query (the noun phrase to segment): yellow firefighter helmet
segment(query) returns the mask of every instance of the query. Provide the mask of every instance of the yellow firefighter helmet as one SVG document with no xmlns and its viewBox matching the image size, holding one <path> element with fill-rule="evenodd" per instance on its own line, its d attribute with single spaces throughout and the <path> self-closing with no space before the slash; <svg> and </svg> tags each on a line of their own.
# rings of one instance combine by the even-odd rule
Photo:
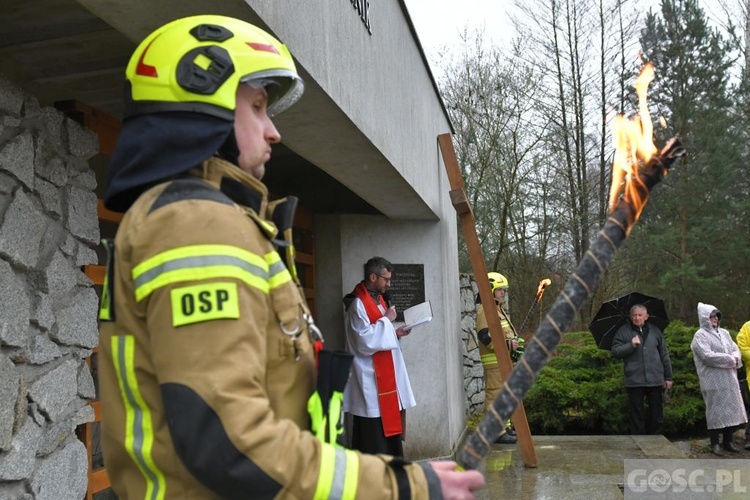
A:
<svg viewBox="0 0 750 500">
<path fill-rule="evenodd" d="M 272 116 L 286 109 L 299 99 L 304 87 L 291 55 L 286 46 L 264 31 L 244 21 L 224 16 L 212 15 L 200 15 L 175 20 L 157 29 L 142 41 L 131 58 L 126 71 L 129 94 L 126 116 L 168 111 L 185 111 L 203 113 L 227 119 L 234 118 L 236 89 L 242 82 L 265 87 L 268 93 L 268 114 Z"/>
<path fill-rule="evenodd" d="M 499 273 L 495 272 L 488 272 L 488 279 L 491 287 L 491 291 L 494 293 L 495 290 L 499 288 L 506 288 L 509 286 L 507 278 L 503 275 Z"/>
</svg>

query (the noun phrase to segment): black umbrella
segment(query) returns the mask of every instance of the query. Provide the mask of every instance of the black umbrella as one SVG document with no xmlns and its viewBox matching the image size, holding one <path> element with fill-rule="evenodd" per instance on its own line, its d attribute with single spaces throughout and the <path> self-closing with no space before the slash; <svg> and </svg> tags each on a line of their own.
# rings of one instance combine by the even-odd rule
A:
<svg viewBox="0 0 750 500">
<path fill-rule="evenodd" d="M 628 322 L 631 307 L 638 304 L 645 306 L 649 316 L 647 321 L 664 331 L 670 321 L 667 314 L 663 300 L 636 292 L 632 292 L 621 297 L 604 302 L 590 324 L 588 329 L 592 332 L 598 347 L 602 349 L 611 349 L 613 338 L 618 329 Z"/>
</svg>

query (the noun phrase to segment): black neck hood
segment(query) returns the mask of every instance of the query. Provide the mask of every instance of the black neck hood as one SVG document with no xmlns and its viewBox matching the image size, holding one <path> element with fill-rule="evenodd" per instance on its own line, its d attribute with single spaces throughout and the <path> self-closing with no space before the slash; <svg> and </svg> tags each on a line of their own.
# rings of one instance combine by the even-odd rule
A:
<svg viewBox="0 0 750 500">
<path fill-rule="evenodd" d="M 145 190 L 159 183 L 180 175 L 201 164 L 227 147 L 234 145 L 233 121 L 198 113 L 176 111 L 170 112 L 139 115 L 126 119 L 110 163 L 107 185 L 104 197 L 104 204 L 108 209 L 118 212 L 125 212 Z M 236 162 L 236 158 L 226 157 L 231 162 Z"/>
</svg>

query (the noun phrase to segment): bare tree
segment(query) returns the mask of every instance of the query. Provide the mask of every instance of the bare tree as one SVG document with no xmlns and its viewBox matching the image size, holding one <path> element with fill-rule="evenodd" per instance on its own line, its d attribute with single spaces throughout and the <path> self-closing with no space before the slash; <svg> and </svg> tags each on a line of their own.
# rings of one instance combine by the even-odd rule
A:
<svg viewBox="0 0 750 500">
<path fill-rule="evenodd" d="M 555 221 L 549 209 L 549 163 L 539 159 L 540 143 L 546 133 L 547 124 L 536 109 L 539 101 L 535 69 L 524 61 L 525 47 L 518 41 L 507 52 L 496 48 L 486 48 L 481 32 L 465 35 L 466 50 L 461 56 L 445 62 L 440 86 L 456 132 L 455 143 L 468 195 L 473 208 L 479 236 L 490 269 L 502 271 L 515 278 L 522 271 L 525 252 L 535 251 L 543 263 L 550 227 Z"/>
<path fill-rule="evenodd" d="M 544 110 L 544 118 L 549 125 L 549 133 L 545 140 L 545 145 L 552 154 L 553 165 L 558 167 L 556 178 L 565 189 L 558 193 L 558 198 L 565 208 L 560 214 L 568 224 L 568 238 L 574 260 L 579 260 L 587 250 L 592 228 L 591 207 L 592 184 L 589 180 L 591 158 L 590 149 L 594 145 L 589 136 L 594 93 L 593 84 L 596 67 L 589 63 L 597 58 L 592 53 L 593 32 L 592 1 L 555 0 L 536 0 L 529 2 L 517 2 L 517 8 L 524 14 L 523 21 L 517 20 L 517 28 L 524 38 L 528 39 L 535 57 L 530 61 L 542 77 L 540 81 L 540 109 Z"/>
<path fill-rule="evenodd" d="M 626 89 L 620 82 L 628 64 L 635 60 L 635 17 L 626 0 L 530 0 L 517 3 L 519 14 L 513 21 L 520 36 L 508 50 L 487 47 L 482 33 L 465 34 L 463 55 L 444 59 L 441 86 L 456 132 L 456 147 L 489 268 L 506 272 L 516 280 L 515 290 L 524 297 L 533 297 L 539 278 L 552 275 L 564 278 L 585 253 L 591 237 L 606 215 L 609 171 L 607 120 L 624 105 Z M 462 266 L 468 264 L 463 252 Z"/>
<path fill-rule="evenodd" d="M 538 108 L 542 111 L 549 126 L 543 144 L 554 172 L 553 190 L 550 194 L 559 221 L 564 222 L 566 233 L 559 235 L 570 254 L 565 260 L 557 260 L 570 268 L 582 258 L 594 233 L 606 218 L 611 162 L 608 152 L 612 149 L 608 131 L 608 121 L 623 107 L 626 91 L 623 75 L 632 73 L 637 49 L 637 14 L 630 0 L 517 0 L 515 4 L 519 14 L 514 19 L 516 28 L 530 46 L 531 61 L 540 76 Z"/>
</svg>

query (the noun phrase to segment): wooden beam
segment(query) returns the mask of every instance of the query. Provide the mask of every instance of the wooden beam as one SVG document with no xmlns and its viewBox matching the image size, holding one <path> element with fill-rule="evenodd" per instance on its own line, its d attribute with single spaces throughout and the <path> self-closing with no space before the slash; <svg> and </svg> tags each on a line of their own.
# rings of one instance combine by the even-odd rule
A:
<svg viewBox="0 0 750 500">
<path fill-rule="evenodd" d="M 462 188 L 460 189 L 451 190 L 449 194 L 451 199 L 451 202 L 458 215 L 461 216 L 467 214 L 473 215 L 469 202 L 464 189 Z"/>
<path fill-rule="evenodd" d="M 89 482 L 88 491 L 92 494 L 99 492 L 108 488 L 111 486 L 110 480 L 106 468 L 100 468 L 96 470 L 89 473 Z"/>
<path fill-rule="evenodd" d="M 469 257 L 475 276 L 483 309 L 486 317 L 490 334 L 499 365 L 503 381 L 507 381 L 509 375 L 512 370 L 512 364 L 498 315 L 496 311 L 494 298 L 488 280 L 486 266 L 476 230 L 475 220 L 464 189 L 464 184 L 456 154 L 453 145 L 451 135 L 446 133 L 438 136 L 438 141 L 449 180 L 451 189 L 450 193 L 451 201 L 459 217 L 461 226 L 467 246 Z M 516 429 L 519 447 L 524 463 L 528 467 L 537 467 L 537 459 L 524 407 L 522 402 L 513 414 L 513 422 Z"/>
<path fill-rule="evenodd" d="M 304 252 L 296 251 L 295 254 L 295 261 L 300 264 L 310 265 L 314 265 L 314 255 Z"/>
<path fill-rule="evenodd" d="M 102 220 L 119 223 L 122 219 L 124 214 L 111 211 L 106 208 L 105 207 L 102 199 L 98 199 L 98 218 Z"/>
<path fill-rule="evenodd" d="M 84 272 L 92 281 L 96 285 L 103 285 L 106 272 L 106 266 L 98 265 L 85 265 L 84 268 Z"/>
<path fill-rule="evenodd" d="M 90 401 L 89 404 L 93 409 L 94 411 L 94 422 L 100 422 L 101 420 L 101 414 L 102 410 L 101 407 L 101 402 L 97 400 L 98 401 Z"/>
</svg>

